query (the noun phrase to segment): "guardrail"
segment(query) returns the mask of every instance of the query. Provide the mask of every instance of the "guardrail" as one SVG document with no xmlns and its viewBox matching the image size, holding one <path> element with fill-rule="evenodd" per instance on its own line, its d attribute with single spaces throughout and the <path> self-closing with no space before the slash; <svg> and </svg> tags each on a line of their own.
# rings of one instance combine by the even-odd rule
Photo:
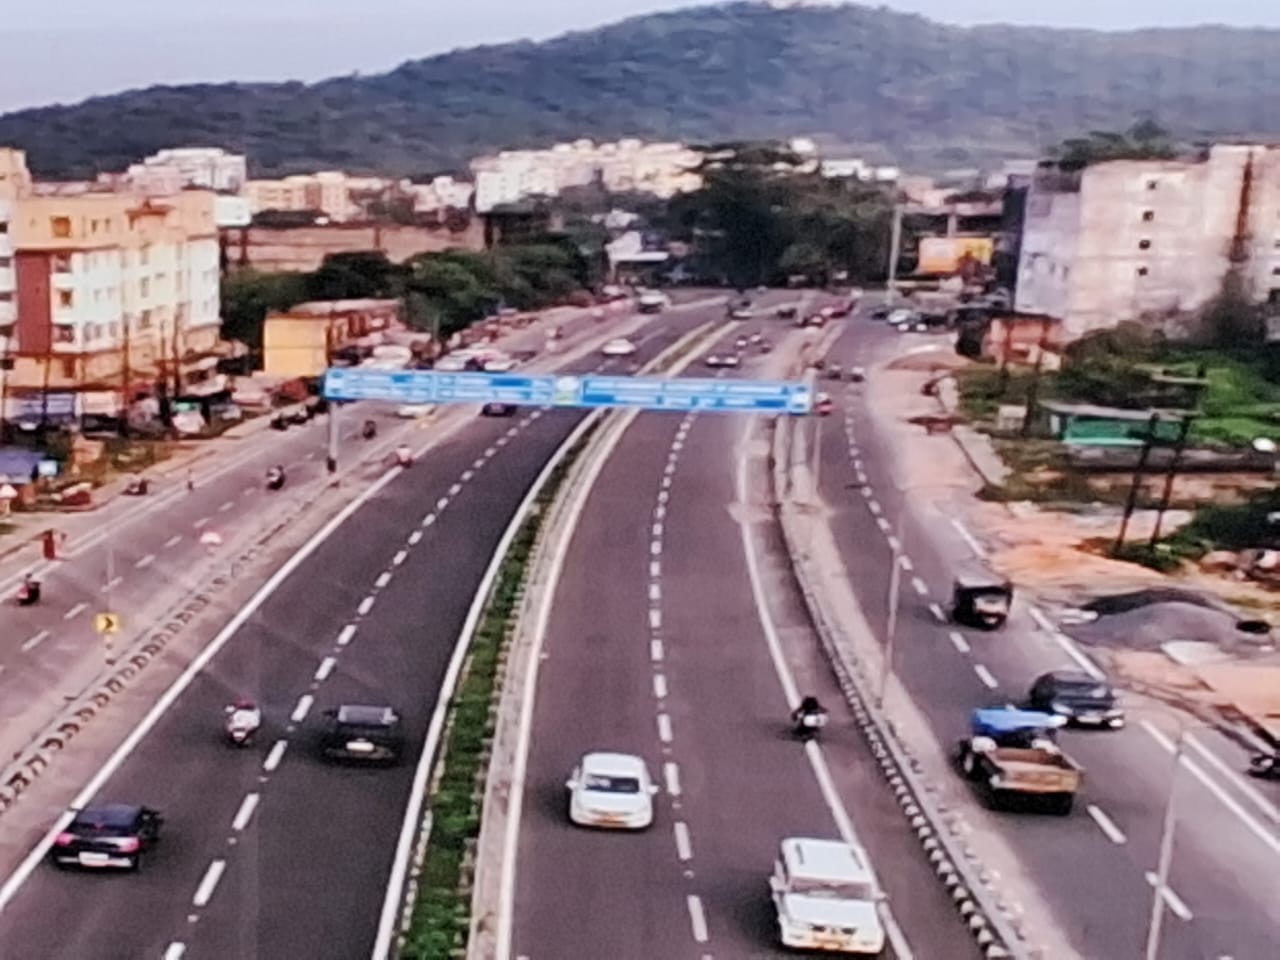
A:
<svg viewBox="0 0 1280 960">
<path fill-rule="evenodd" d="M 810 619 L 848 705 L 894 795 L 936 873 L 986 958 L 1034 959 L 1038 954 L 1028 945 L 972 855 L 966 851 L 927 786 L 917 764 L 897 738 L 887 717 L 876 706 L 867 688 L 869 681 L 838 641 L 842 630 L 826 612 L 821 592 L 815 588 L 807 554 L 800 546 L 801 538 L 794 531 L 796 516 L 791 501 L 791 418 L 779 417 L 774 423 L 772 454 L 774 498 L 785 545 Z"/>
</svg>

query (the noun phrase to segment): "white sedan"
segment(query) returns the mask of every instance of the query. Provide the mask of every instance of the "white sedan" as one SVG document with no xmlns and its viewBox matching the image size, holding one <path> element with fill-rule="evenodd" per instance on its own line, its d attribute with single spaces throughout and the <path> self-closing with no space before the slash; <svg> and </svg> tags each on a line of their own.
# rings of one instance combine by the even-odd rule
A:
<svg viewBox="0 0 1280 960">
<path fill-rule="evenodd" d="M 576 825 L 620 829 L 642 830 L 650 826 L 654 818 L 653 796 L 659 790 L 651 779 L 643 760 L 635 755 L 606 752 L 594 752 L 584 755 L 566 784 L 569 794 L 569 818 Z"/>
<path fill-rule="evenodd" d="M 607 357 L 621 357 L 630 356 L 636 353 L 637 349 L 636 345 L 629 340 L 624 338 L 618 338 L 608 341 L 602 348 L 602 354 Z"/>
</svg>

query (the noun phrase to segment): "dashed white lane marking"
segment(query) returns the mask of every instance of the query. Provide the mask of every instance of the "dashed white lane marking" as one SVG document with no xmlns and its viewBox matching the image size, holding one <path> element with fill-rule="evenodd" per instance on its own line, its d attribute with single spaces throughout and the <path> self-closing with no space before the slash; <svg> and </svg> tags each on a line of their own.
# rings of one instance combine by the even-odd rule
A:
<svg viewBox="0 0 1280 960">
<path fill-rule="evenodd" d="M 475 475 L 475 470 L 469 469 L 463 472 L 460 476 L 461 483 L 469 482 Z M 460 492 L 461 489 L 461 484 L 455 484 L 458 488 Z"/>
<path fill-rule="evenodd" d="M 664 475 L 668 477 L 676 471 L 677 467 L 675 463 L 669 461 L 664 468 Z"/>
<path fill-rule="evenodd" d="M 652 630 L 656 630 L 660 629 L 662 622 L 661 610 L 655 607 L 649 609 L 649 625 Z"/>
<path fill-rule="evenodd" d="M 657 717 L 657 723 L 658 733 L 661 741 L 665 743 L 670 743 L 673 738 L 671 721 L 669 715 L 665 713 L 660 713 Z"/>
<path fill-rule="evenodd" d="M 949 634 L 949 639 L 958 652 L 962 654 L 968 654 L 971 648 L 966 639 L 962 634 L 957 631 L 951 631 Z"/>
<path fill-rule="evenodd" d="M 665 505 L 670 500 L 670 492 L 667 490 L 660 490 L 657 496 L 657 500 L 660 505 Z"/>
<path fill-rule="evenodd" d="M 22 643 L 21 648 L 22 653 L 29 652 L 39 645 L 43 641 L 48 638 L 50 634 L 48 630 L 41 630 Z"/>
<path fill-rule="evenodd" d="M 135 568 L 139 569 L 143 569 L 149 566 L 154 562 L 156 558 L 154 554 L 148 554 L 135 562 Z"/>
<path fill-rule="evenodd" d="M 473 461 L 472 468 L 474 470 L 479 470 L 484 466 L 485 462 L 485 457 L 480 457 Z"/>
<path fill-rule="evenodd" d="M 169 944 L 164 953 L 162 960 L 181 960 L 185 954 L 186 950 L 185 943 L 176 941 Z"/>
<path fill-rule="evenodd" d="M 314 697 L 310 694 L 304 694 L 299 699 L 295 707 L 290 716 L 290 720 L 295 723 L 300 723 L 306 718 L 314 702 Z"/>
<path fill-rule="evenodd" d="M 196 907 L 203 908 L 209 903 L 226 868 L 226 861 L 222 859 L 216 859 L 211 862 L 198 887 L 191 903 Z"/>
<path fill-rule="evenodd" d="M 504 434 L 504 435 L 499 437 L 496 441 L 496 446 L 501 447 L 505 446 L 509 441 L 510 437 Z"/>
<path fill-rule="evenodd" d="M 182 538 L 181 535 L 173 535 L 164 542 L 163 546 L 167 548 L 171 548 L 180 542 Z"/>
<path fill-rule="evenodd" d="M 891 528 L 891 525 L 885 517 L 879 515 L 876 519 L 877 527 L 884 533 L 888 533 Z"/>
<path fill-rule="evenodd" d="M 671 449 L 674 451 L 678 451 L 682 449 L 683 445 L 683 440 L 678 439 L 673 442 Z"/>
<path fill-rule="evenodd" d="M 658 560 L 651 560 L 649 568 L 651 577 L 656 578 L 660 576 L 661 572 L 661 562 Z"/>
<path fill-rule="evenodd" d="M 277 740 L 273 745 L 263 763 L 263 769 L 268 772 L 272 772 L 277 769 L 281 761 L 288 746 L 288 742 L 284 740 Z"/>
<path fill-rule="evenodd" d="M 663 535 L 664 525 L 660 522 L 655 522 L 652 527 L 652 534 L 655 538 L 659 538 Z"/>
<path fill-rule="evenodd" d="M 692 858 L 693 852 L 689 829 L 686 823 L 682 821 L 677 821 L 673 828 L 678 859 L 685 863 Z"/>
<path fill-rule="evenodd" d="M 946 616 L 940 605 L 936 602 L 931 602 L 929 605 L 929 609 L 932 615 L 940 622 L 946 622 Z"/>
<path fill-rule="evenodd" d="M 701 900 L 697 895 L 691 894 L 687 896 L 687 904 L 690 917 L 692 930 L 695 941 L 699 943 L 705 943 L 708 938 L 705 916 Z"/>
<path fill-rule="evenodd" d="M 449 503 L 449 497 L 441 497 L 437 502 L 436 507 L 438 513 L 446 509 Z M 424 526 L 426 521 L 424 517 Z"/>
<path fill-rule="evenodd" d="M 390 571 L 383 571 L 375 581 L 375 587 L 379 589 L 385 588 L 388 585 L 392 578 Z"/>
<path fill-rule="evenodd" d="M 661 588 L 660 584 L 656 582 L 649 583 L 648 591 L 648 595 L 650 602 L 655 603 L 660 602 L 661 598 Z"/>
<path fill-rule="evenodd" d="M 257 807 L 261 796 L 254 791 L 245 795 L 232 823 L 233 830 L 238 832 L 244 830 Z"/>
<path fill-rule="evenodd" d="M 1126 842 L 1126 836 L 1108 815 L 1097 806 L 1089 803 L 1086 808 L 1089 814 L 1098 826 L 1111 842 L 1120 846 Z"/>
<path fill-rule="evenodd" d="M 651 544 L 650 549 L 652 555 L 657 556 L 661 554 L 662 550 L 662 544 L 660 540 L 654 540 Z"/>
<path fill-rule="evenodd" d="M 1185 903 L 1170 886 L 1166 885 L 1161 892 L 1162 898 L 1171 911 L 1183 921 L 1188 922 L 1193 919 L 1193 914 Z M 1145 877 L 1149 885 L 1156 887 L 1158 878 L 1154 872 L 1146 871 Z"/>
<path fill-rule="evenodd" d="M 921 596 L 926 596 L 928 593 L 928 587 L 922 578 L 917 576 L 912 578 L 912 586 L 916 593 Z"/>
<path fill-rule="evenodd" d="M 659 662 L 663 660 L 664 656 L 663 642 L 657 638 L 650 641 L 650 656 L 652 661 Z"/>
<path fill-rule="evenodd" d="M 873 515 L 880 515 L 882 511 L 880 504 L 875 500 L 873 499 L 868 501 L 867 506 Z"/>
<path fill-rule="evenodd" d="M 462 491 L 462 483 L 456 482 L 451 485 L 448 492 L 450 497 L 456 496 Z"/>
<path fill-rule="evenodd" d="M 374 597 L 371 595 L 364 598 L 359 605 L 357 609 L 358 614 L 362 616 L 366 615 L 371 609 L 375 601 Z"/>
<path fill-rule="evenodd" d="M 231 510 L 235 506 L 234 501 L 226 501 L 219 506 L 218 509 L 219 512 L 225 512 Z"/>
<path fill-rule="evenodd" d="M 415 530 L 409 535 L 408 540 L 409 545 L 413 546 L 420 542 L 423 536 L 420 530 Z"/>
<path fill-rule="evenodd" d="M 63 620 L 70 620 L 76 617 L 87 608 L 87 603 L 83 602 L 80 602 L 68 610 L 63 616 Z"/>
<path fill-rule="evenodd" d="M 886 540 L 891 550 L 895 553 L 900 553 L 902 549 L 902 545 L 900 539 L 894 535 L 890 535 Z M 902 556 L 900 560 L 906 563 L 911 563 L 908 557 Z M 911 569 L 908 567 L 904 566 L 903 569 Z"/>
<path fill-rule="evenodd" d="M 995 677 L 985 665 L 981 664 L 974 664 L 974 671 L 982 683 L 990 689 L 995 689 L 999 684 Z"/>
<path fill-rule="evenodd" d="M 519 427 L 512 427 L 507 430 L 505 436 L 514 438 L 519 432 Z"/>
<path fill-rule="evenodd" d="M 1225 781 L 1233 786 L 1256 806 L 1263 817 L 1275 824 L 1280 824 L 1280 810 L 1251 785 L 1243 781 L 1237 773 L 1193 736 L 1186 736 L 1186 745 L 1195 751 L 1202 759 L 1217 769 Z"/>
<path fill-rule="evenodd" d="M 670 475 L 662 476 L 660 483 L 663 488 L 670 488 L 672 484 L 672 478 Z"/>
<path fill-rule="evenodd" d="M 339 634 L 336 641 L 338 646 L 346 646 L 351 640 L 357 630 L 357 625 L 353 624 L 347 624 Z"/>
<path fill-rule="evenodd" d="M 102 585 L 102 591 L 107 592 L 113 589 L 123 581 L 123 576 L 115 576 Z"/>
<path fill-rule="evenodd" d="M 656 673 L 653 677 L 653 687 L 655 699 L 666 699 L 668 692 L 667 681 L 665 675 Z"/>
<path fill-rule="evenodd" d="M 855 474 L 856 481 L 861 484 L 865 484 L 867 481 L 867 476 L 864 471 L 858 470 Z"/>
<path fill-rule="evenodd" d="M 681 788 L 678 764 L 669 761 L 664 764 L 663 771 L 666 788 L 668 794 L 673 797 L 679 797 L 681 794 Z"/>
<path fill-rule="evenodd" d="M 314 680 L 321 682 L 325 681 L 332 672 L 336 664 L 336 659 L 332 656 L 325 656 L 319 665 L 314 675 Z"/>
<path fill-rule="evenodd" d="M 401 549 L 392 557 L 392 566 L 399 566 L 404 563 L 408 555 L 407 550 Z"/>
<path fill-rule="evenodd" d="M 203 527 L 209 523 L 209 518 L 205 517 L 196 520 L 193 524 L 194 528 L 199 529 Z"/>
</svg>

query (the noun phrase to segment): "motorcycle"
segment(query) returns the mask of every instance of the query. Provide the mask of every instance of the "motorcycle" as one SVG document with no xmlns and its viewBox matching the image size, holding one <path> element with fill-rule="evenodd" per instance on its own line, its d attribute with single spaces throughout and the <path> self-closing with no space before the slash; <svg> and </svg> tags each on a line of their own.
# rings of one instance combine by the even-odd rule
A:
<svg viewBox="0 0 1280 960">
<path fill-rule="evenodd" d="M 276 491 L 280 490 L 283 486 L 285 482 L 285 475 L 283 470 L 279 468 L 273 468 L 267 472 L 266 485 L 269 490 Z"/>
<path fill-rule="evenodd" d="M 273 417 L 270 423 L 271 428 L 280 431 L 286 431 L 290 425 L 283 414 Z"/>
<path fill-rule="evenodd" d="M 411 449 L 406 445 L 400 445 L 395 451 L 394 456 L 397 465 L 403 468 L 411 466 L 413 462 L 413 455 Z"/>
<path fill-rule="evenodd" d="M 361 434 L 363 439 L 370 440 L 376 436 L 377 432 L 377 424 L 372 420 L 367 420 L 363 423 Z"/>
<path fill-rule="evenodd" d="M 827 714 L 825 710 L 799 713 L 795 717 L 794 735 L 805 742 L 814 739 L 822 728 L 827 724 Z"/>
<path fill-rule="evenodd" d="M 227 719 L 225 725 L 225 734 L 229 742 L 235 746 L 242 747 L 250 745 L 260 725 L 260 712 L 256 709 L 237 707 L 226 707 Z"/>
<path fill-rule="evenodd" d="M 1253 777 L 1260 779 L 1267 779 L 1280 780 L 1280 754 L 1257 754 L 1251 758 L 1248 774 Z"/>
<path fill-rule="evenodd" d="M 124 495 L 135 496 L 142 496 L 148 494 L 150 484 L 149 480 L 143 477 L 134 477 L 129 481 L 124 490 Z"/>
<path fill-rule="evenodd" d="M 41 586 L 40 582 L 32 579 L 27 579 L 19 588 L 15 597 L 16 601 L 19 606 L 32 606 L 38 603 L 41 597 Z"/>
</svg>

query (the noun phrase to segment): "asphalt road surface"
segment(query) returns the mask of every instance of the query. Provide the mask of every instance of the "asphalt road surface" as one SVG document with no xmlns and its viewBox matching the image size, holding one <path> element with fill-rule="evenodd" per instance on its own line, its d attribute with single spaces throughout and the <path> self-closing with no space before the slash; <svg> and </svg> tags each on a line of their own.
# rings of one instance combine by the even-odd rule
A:
<svg viewBox="0 0 1280 960">
<path fill-rule="evenodd" d="M 136 876 L 65 873 L 44 866 L 32 874 L 0 919 L 0 956 L 8 960 L 134 960 L 145 957 L 226 958 L 357 958 L 369 955 L 412 774 L 445 667 L 478 583 L 513 510 L 544 462 L 582 415 L 571 411 L 525 411 L 516 419 L 481 419 L 385 488 L 302 564 L 239 631 L 132 754 L 96 799 L 145 802 L 166 814 L 166 835 L 153 857 Z M 313 731 L 321 711 L 345 702 L 388 703 L 401 710 L 412 746 L 402 765 L 393 769 L 361 770 L 324 765 L 314 757 Z M 263 735 L 253 749 L 235 751 L 221 742 L 222 705 L 240 694 L 255 697 L 265 711 Z M 633 362 L 641 363 L 717 312 L 718 307 L 655 317 Z"/>
<path fill-rule="evenodd" d="M 974 632 L 943 621 L 957 564 L 975 555 L 955 520 L 951 491 L 930 488 L 930 478 L 893 477 L 892 456 L 861 399 L 862 387 L 846 386 L 832 392 L 839 405 L 822 434 L 822 493 L 833 509 L 832 526 L 867 620 L 882 638 L 887 619 L 891 557 L 889 539 L 903 519 L 903 545 L 914 569 L 903 576 L 894 667 L 940 743 L 948 746 L 965 732 L 968 712 L 975 706 L 1020 701 L 1039 672 L 1075 666 L 1069 656 L 1029 619 L 1021 601 L 1008 627 L 995 633 Z M 1087 769 L 1075 812 L 1069 818 L 997 813 L 1000 829 L 1083 957 L 1141 956 L 1151 909 L 1161 823 L 1173 768 L 1168 739 L 1159 744 L 1136 711 L 1121 732 L 1066 732 L 1062 744 Z M 1167 960 L 1274 957 L 1280 925 L 1280 831 L 1272 804 L 1209 759 L 1193 756 L 1201 775 L 1184 768 L 1175 781 L 1177 824 L 1161 955 Z M 884 356 L 896 335 L 868 318 L 855 319 L 828 356 L 846 366 Z"/>
<path fill-rule="evenodd" d="M 733 416 L 644 414 L 625 433 L 588 496 L 568 553 L 549 623 L 539 679 L 519 846 L 511 956 L 534 960 L 588 957 L 648 960 L 787 956 L 779 947 L 767 880 L 780 839 L 789 836 L 841 837 L 838 818 L 848 817 L 876 865 L 909 951 L 918 957 L 963 958 L 977 955 L 847 714 L 810 631 L 766 501 L 761 460 L 749 472 L 748 509 L 741 506 L 736 471 L 744 420 Z M 581 754 L 599 749 L 638 753 L 662 787 L 653 828 L 633 834 L 585 830 L 569 824 L 564 780 Z M 786 725 L 789 708 L 781 674 L 834 709 L 820 750 L 794 742 Z M 757 573 L 754 587 L 739 519 L 748 518 Z M 746 323 L 781 341 L 784 327 Z M 767 604 L 770 633 L 762 625 L 756 599 Z M 750 361 L 740 375 L 761 376 L 759 359 Z"/>
</svg>

